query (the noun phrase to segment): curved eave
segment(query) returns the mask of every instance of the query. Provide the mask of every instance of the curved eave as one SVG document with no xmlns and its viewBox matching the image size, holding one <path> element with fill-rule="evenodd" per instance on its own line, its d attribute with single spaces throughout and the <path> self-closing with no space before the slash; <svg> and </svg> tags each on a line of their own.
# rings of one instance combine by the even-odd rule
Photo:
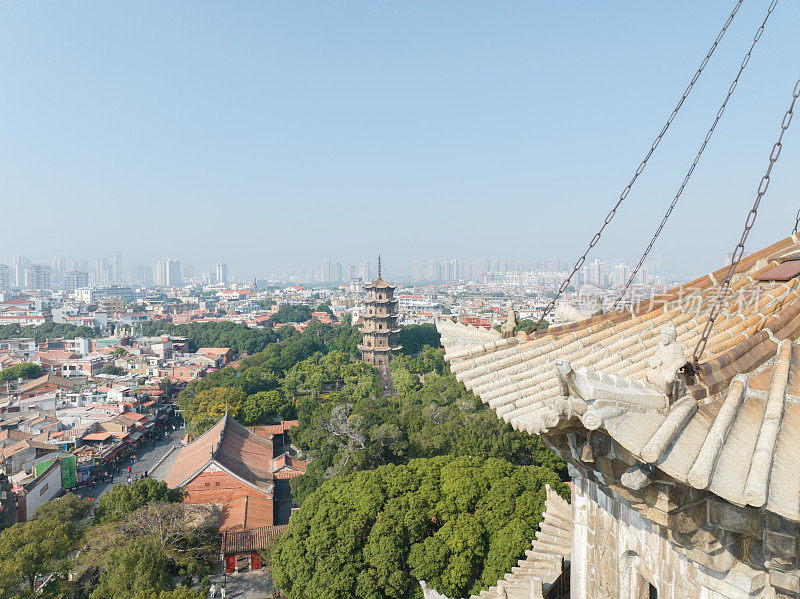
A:
<svg viewBox="0 0 800 599">
<path fill-rule="evenodd" d="M 758 281 L 758 276 L 800 248 L 794 235 L 746 258 L 739 264 L 725 308 L 715 324 L 701 363 L 700 379 L 689 387 L 689 394 L 665 411 L 643 406 L 608 412 L 600 427 L 642 462 L 654 464 L 666 474 L 687 485 L 708 490 L 731 503 L 763 508 L 794 521 L 800 521 L 800 468 L 796 467 L 796 448 L 800 443 L 800 352 L 794 346 L 800 337 L 800 288 L 797 277 L 788 281 Z M 502 340 L 481 330 L 445 321 L 438 324 L 450 366 L 456 377 L 515 428 L 533 434 L 547 434 L 571 417 L 555 372 L 556 360 L 567 360 L 575 368 L 587 368 L 611 384 L 641 387 L 664 325 L 674 325 L 688 360 L 701 335 L 725 268 L 638 305 L 628 312 L 608 314 L 541 332 Z"/>
</svg>

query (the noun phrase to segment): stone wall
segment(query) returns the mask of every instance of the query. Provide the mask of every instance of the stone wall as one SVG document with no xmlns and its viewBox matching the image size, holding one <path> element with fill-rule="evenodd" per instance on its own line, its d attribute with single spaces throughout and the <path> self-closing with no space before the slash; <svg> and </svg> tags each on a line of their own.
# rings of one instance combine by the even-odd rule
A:
<svg viewBox="0 0 800 599">
<path fill-rule="evenodd" d="M 675 548 L 662 527 L 646 519 L 626 501 L 610 490 L 586 478 L 576 476 L 572 502 L 574 522 L 572 548 L 571 593 L 577 599 L 649 599 L 655 591 L 659 599 L 771 599 L 776 596 L 767 584 L 766 573 L 738 562 L 727 572 L 712 571 L 694 562 Z"/>
</svg>

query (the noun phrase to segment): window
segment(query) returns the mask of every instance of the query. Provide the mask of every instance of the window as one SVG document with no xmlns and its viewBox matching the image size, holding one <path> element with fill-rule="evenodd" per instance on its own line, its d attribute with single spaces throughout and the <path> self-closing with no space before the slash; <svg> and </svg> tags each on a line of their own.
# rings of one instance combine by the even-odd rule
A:
<svg viewBox="0 0 800 599">
<path fill-rule="evenodd" d="M 658 599 L 658 592 L 656 588 L 651 584 L 649 584 L 649 598 L 647 599 Z"/>
</svg>

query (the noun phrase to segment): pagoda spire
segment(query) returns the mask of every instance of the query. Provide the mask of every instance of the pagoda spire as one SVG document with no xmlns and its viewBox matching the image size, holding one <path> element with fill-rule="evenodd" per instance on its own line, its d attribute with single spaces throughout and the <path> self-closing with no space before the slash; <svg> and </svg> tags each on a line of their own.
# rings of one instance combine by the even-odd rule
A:
<svg viewBox="0 0 800 599">
<path fill-rule="evenodd" d="M 378 254 L 377 271 L 377 278 L 378 280 L 382 280 L 381 257 L 380 253 Z"/>
</svg>

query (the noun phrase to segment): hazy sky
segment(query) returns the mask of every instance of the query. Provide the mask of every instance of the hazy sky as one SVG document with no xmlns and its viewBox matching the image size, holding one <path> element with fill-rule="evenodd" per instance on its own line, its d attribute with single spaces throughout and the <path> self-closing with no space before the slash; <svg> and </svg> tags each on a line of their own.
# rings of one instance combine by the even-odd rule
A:
<svg viewBox="0 0 800 599">
<path fill-rule="evenodd" d="M 410 272 L 410 260 L 437 257 L 577 258 L 631 175 L 732 8 L 734 1 L 498 2 L 192 2 L 3 2 L 0 12 L 0 263 L 19 253 L 48 264 L 53 254 L 93 259 L 121 249 L 127 267 L 172 255 L 202 270 L 222 258 L 241 277 L 286 266 L 307 266 L 326 256 L 350 263 L 370 259 L 380 250 L 396 276 Z M 800 2 L 783 1 L 776 9 L 704 158 L 656 249 L 667 272 L 690 275 L 718 267 L 725 253 L 735 245 L 800 69 Z M 746 1 L 663 145 L 595 253 L 604 259 L 638 256 L 649 239 L 707 129 L 767 8 L 768 0 Z M 800 123 L 795 120 L 751 238 L 751 251 L 789 234 L 800 202 Z"/>
</svg>

